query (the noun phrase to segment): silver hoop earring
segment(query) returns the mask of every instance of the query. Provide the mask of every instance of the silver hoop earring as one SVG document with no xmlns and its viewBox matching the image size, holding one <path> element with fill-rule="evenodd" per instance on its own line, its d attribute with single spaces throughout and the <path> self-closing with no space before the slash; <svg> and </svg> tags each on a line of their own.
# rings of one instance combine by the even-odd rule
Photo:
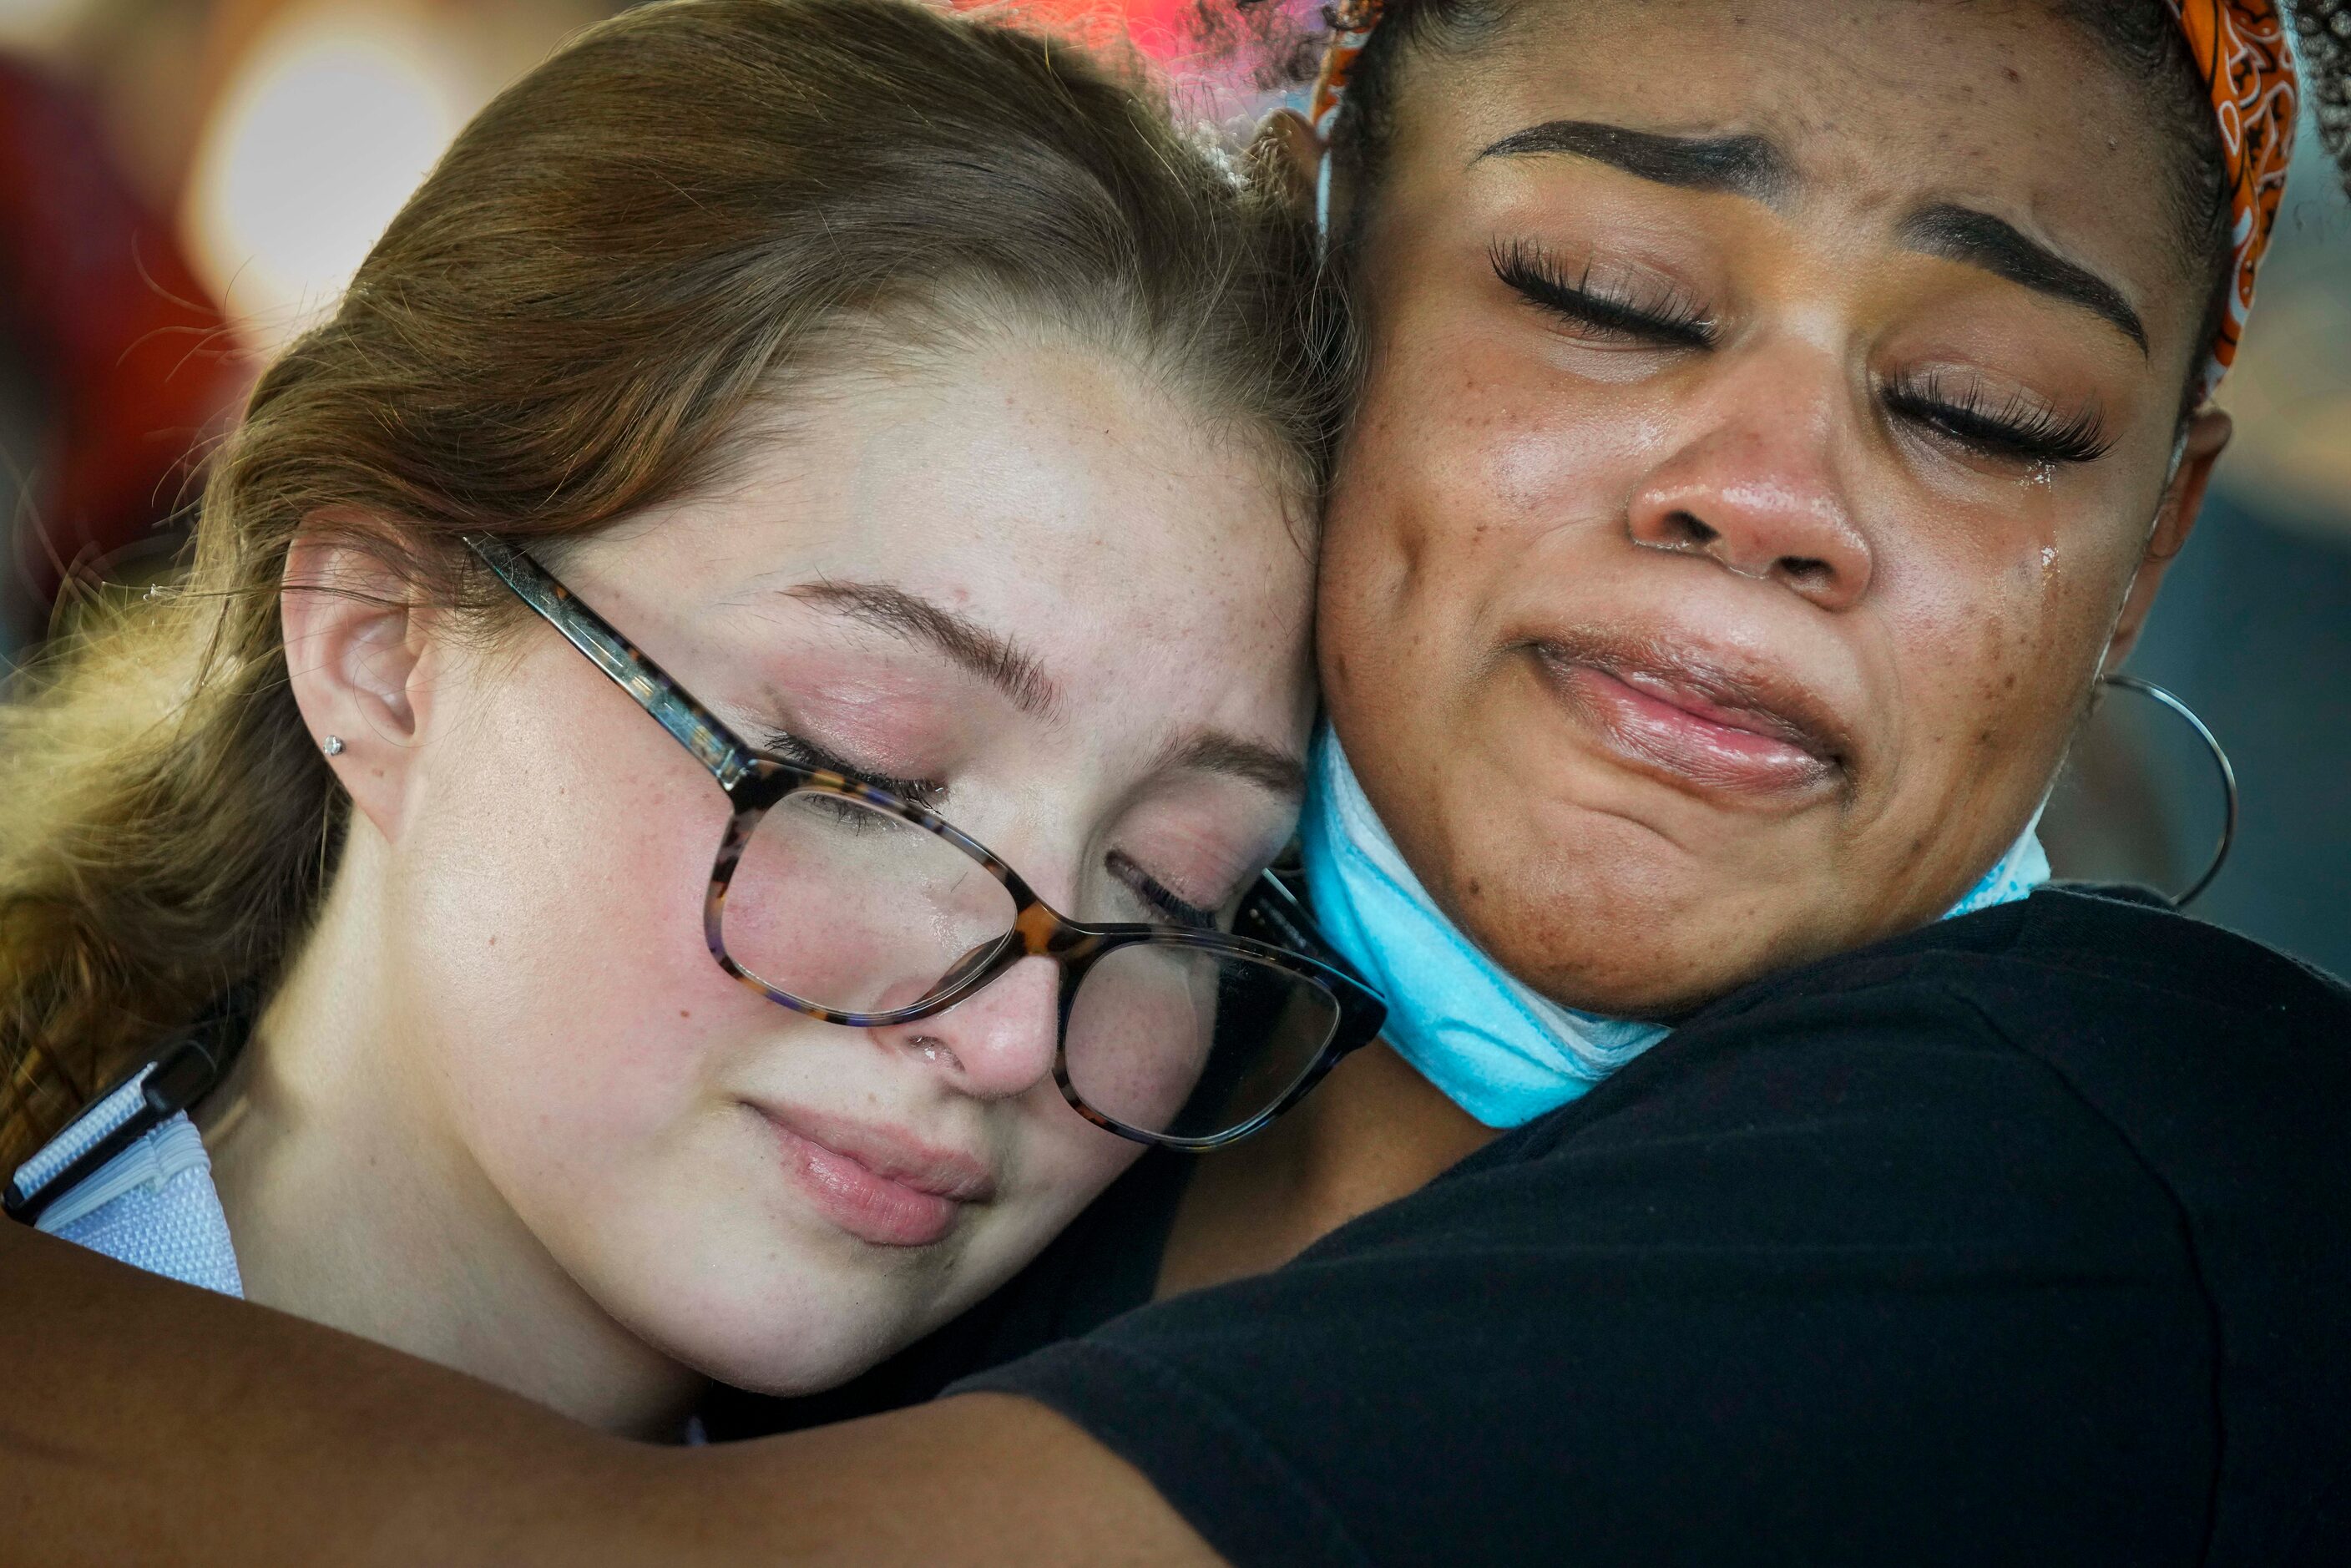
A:
<svg viewBox="0 0 2351 1568">
<path fill-rule="evenodd" d="M 2224 794 L 2225 808 L 2224 821 L 2212 859 L 2200 876 L 2182 894 L 2167 896 L 2174 908 L 2184 908 L 2205 891 L 2218 875 L 2232 847 L 2239 821 L 2239 789 L 2231 762 L 2215 735 L 2182 700 L 2168 690 L 2150 682 L 2126 674 L 2101 676 L 2102 685 L 2132 691 L 2153 699 L 2185 721 L 2209 751 L 2216 768 Z"/>
<path fill-rule="evenodd" d="M 330 757 L 341 755 L 345 748 L 345 743 L 340 737 L 330 734 L 325 739 L 323 749 L 326 755 Z"/>
</svg>

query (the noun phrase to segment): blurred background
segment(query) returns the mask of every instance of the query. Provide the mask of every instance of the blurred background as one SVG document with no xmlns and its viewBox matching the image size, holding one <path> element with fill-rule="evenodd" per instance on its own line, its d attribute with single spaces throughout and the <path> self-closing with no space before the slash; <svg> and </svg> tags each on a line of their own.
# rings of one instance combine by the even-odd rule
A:
<svg viewBox="0 0 2351 1568">
<path fill-rule="evenodd" d="M 0 0 L 0 661 L 37 648 L 62 593 L 166 570 L 200 490 L 202 454 L 227 424 L 259 364 L 330 305 L 383 225 L 469 115 L 570 33 L 622 6 L 611 0 Z M 2195 912 L 2351 975 L 2351 205 L 2315 153 L 2301 160 L 2241 360 L 2221 398 L 2239 418 L 2237 441 L 2131 668 L 2183 696 L 2217 732 L 2234 761 L 2244 801 L 2235 852 Z M 2224 810 L 2213 765 L 2186 726 L 2147 699 L 2116 693 L 2092 722 L 2052 806 L 2044 832 L 2061 875 L 2127 877 L 2176 890 L 2194 881 L 2210 856 Z M 1293 25 L 1311 0 L 1279 0 L 1240 8 L 1191 0 L 1031 0 L 1017 6 L 1090 42 L 1134 47 L 1170 78 L 1191 115 L 1240 135 L 1301 70 Z"/>
</svg>

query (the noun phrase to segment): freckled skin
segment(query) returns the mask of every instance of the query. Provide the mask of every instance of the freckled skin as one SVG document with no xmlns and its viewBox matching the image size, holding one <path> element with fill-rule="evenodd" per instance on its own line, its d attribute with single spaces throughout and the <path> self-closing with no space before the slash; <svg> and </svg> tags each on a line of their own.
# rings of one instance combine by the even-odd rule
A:
<svg viewBox="0 0 2351 1568">
<path fill-rule="evenodd" d="M 1102 857 L 1115 847 L 1165 871 L 1168 820 L 1203 812 L 1249 852 L 1271 854 L 1286 831 L 1287 806 L 1246 787 L 1166 779 L 1153 768 L 1170 737 L 1207 724 L 1295 750 L 1311 710 L 1306 651 L 1311 563 L 1281 520 L 1279 485 L 1255 459 L 1216 447 L 1119 369 L 1081 352 L 1006 353 L 917 382 L 825 404 L 742 486 L 642 534 L 585 546 L 565 576 L 707 701 L 738 703 L 784 685 L 802 723 L 886 748 L 908 736 L 931 747 L 904 765 L 948 785 L 940 809 L 1072 913 L 1141 919 L 1148 910 L 1110 904 Z M 599 746 L 636 764 L 625 781 L 587 779 L 573 794 L 635 848 L 624 884 L 659 894 L 610 909 L 610 887 L 582 894 L 621 925 L 588 945 L 555 903 L 535 913 L 483 900 L 485 914 L 530 929 L 537 973 L 592 1008 L 569 1027 L 542 1016 L 496 1061 L 466 1121 L 532 1224 L 650 1337 L 742 1384 L 812 1388 L 951 1315 L 1030 1256 L 1138 1151 L 1076 1116 L 1050 1080 L 1051 990 L 1041 965 L 918 1027 L 965 1065 L 944 1072 L 892 1031 L 854 1031 L 796 1018 L 727 980 L 702 949 L 699 906 L 724 802 L 685 756 L 570 650 L 542 637 L 521 681 L 484 694 L 524 734 L 593 722 Z M 891 1254 L 838 1234 L 769 1177 L 773 1149 L 728 1114 L 728 1094 L 757 1092 L 872 1116 L 993 1159 L 1001 1190 L 938 1246 Z M 890 581 L 953 605 L 1032 648 L 1063 694 L 1058 713 L 1036 716 L 781 598 L 784 584 L 812 580 Z M 582 1039 L 604 1051 L 602 1071 L 551 1147 L 516 1144 L 496 1113 L 549 1051 L 577 1056 Z M 852 669 L 888 662 L 903 672 L 872 709 L 833 710 L 824 698 Z M 691 1033 L 672 1040 L 626 1027 L 646 1004 L 686 998 Z M 505 791 L 488 758 L 451 758 L 480 789 Z M 609 977 L 577 974 L 601 949 Z"/>
<path fill-rule="evenodd" d="M 1050 967 L 1023 964 L 948 1013 L 893 1030 L 842 1029 L 775 1006 L 721 972 L 704 944 L 703 904 L 729 807 L 707 772 L 579 652 L 533 618 L 506 644 L 427 639 L 418 678 L 438 716 L 403 753 L 404 790 L 381 821 L 359 810 L 326 916 L 248 1054 L 259 1082 L 309 1084 L 299 1096 L 260 1094 L 220 1169 L 256 1298 L 446 1361 L 589 1419 L 639 1430 L 706 1375 L 784 1393 L 831 1386 L 962 1310 L 1028 1260 L 1140 1152 L 1067 1106 L 1050 1073 L 1058 1032 Z M 935 786 L 937 809 L 1078 918 L 1153 917 L 1108 866 L 1115 852 L 1213 907 L 1281 848 L 1296 802 L 1260 786 L 1168 761 L 1180 742 L 1205 729 L 1302 756 L 1311 718 L 1311 559 L 1284 515 L 1296 502 L 1271 464 L 1127 366 L 1088 350 L 1002 343 L 830 390 L 751 441 L 728 484 L 546 554 L 560 579 L 756 746 L 778 727 L 858 755 L 849 761 Z M 838 1224 L 789 1168 L 789 1147 L 752 1103 L 855 1121 L 984 1163 L 995 1185 L 935 1244 L 881 1246 Z M 796 585 L 883 584 L 956 607 L 1033 653 L 1060 702 L 1034 711 L 932 650 L 793 597 Z M 351 1158 L 355 1127 L 392 1151 L 361 1205 L 291 1213 L 327 1184 L 279 1178 Z M 350 1278 L 382 1281 L 364 1300 L 333 1294 Z"/>
<path fill-rule="evenodd" d="M 2127 647 L 2227 432 L 2223 417 L 2201 417 L 2176 482 L 2169 475 L 2179 392 L 2194 355 L 2203 287 L 2176 253 L 2142 104 L 2086 39 L 2038 8 L 1681 0 L 1646 5 L 1533 0 L 1489 48 L 1418 56 L 1359 260 L 1372 366 L 1331 510 L 1320 613 L 1326 699 L 1370 798 L 1438 901 L 1507 966 L 1567 1004 L 1667 1017 L 1779 967 L 1863 944 L 1940 914 L 2008 847 L 2039 802 L 2101 666 Z M 1799 800 L 1726 800 L 1628 768 L 1530 673 L 1529 642 L 1562 624 L 1625 630 L 1774 670 L 1832 706 L 1851 737 L 1838 789 Z M 1479 159 L 1480 149 L 1521 128 L 1563 118 L 1681 134 L 1765 133 L 1788 151 L 1800 183 L 1784 205 L 1663 187 L 1572 156 Z M 2116 285 L 2147 325 L 2148 353 L 2087 312 L 1896 242 L 1899 218 L 1928 202 L 1958 202 L 2001 217 Z M 1579 335 L 1498 281 L 1489 251 L 1524 240 L 1600 278 L 1661 281 L 1719 323 L 1719 345 L 1700 351 Z M 1889 413 L 1876 388 L 1930 369 L 2066 411 L 2095 405 L 2109 450 L 2091 462 L 2043 463 L 1989 455 Z M 1686 515 L 1730 542 L 1690 547 Z"/>
</svg>

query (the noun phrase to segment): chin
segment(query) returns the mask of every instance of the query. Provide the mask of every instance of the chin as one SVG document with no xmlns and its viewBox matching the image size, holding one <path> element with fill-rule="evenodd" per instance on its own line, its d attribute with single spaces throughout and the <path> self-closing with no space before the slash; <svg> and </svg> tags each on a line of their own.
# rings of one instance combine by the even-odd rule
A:
<svg viewBox="0 0 2351 1568">
<path fill-rule="evenodd" d="M 1466 815 L 1463 831 L 1430 862 L 1448 869 L 1443 884 L 1430 889 L 1471 938 L 1509 972 L 1562 1006 L 1607 1016 L 1671 1020 L 1778 969 L 1835 946 L 1803 918 L 1805 891 L 1784 883 L 1729 883 L 1650 829 L 1608 813 L 1569 808 L 1562 821 L 1512 823 L 1489 811 Z M 1556 847 L 1531 857 L 1528 843 Z"/>
<path fill-rule="evenodd" d="M 812 1266 L 799 1270 L 783 1261 L 774 1280 L 737 1280 L 699 1293 L 681 1293 L 652 1320 L 631 1325 L 636 1333 L 681 1363 L 721 1383 L 756 1393 L 788 1397 L 823 1392 L 856 1376 L 910 1343 L 929 1326 L 911 1303 L 901 1302 L 884 1281 L 847 1281 Z"/>
<path fill-rule="evenodd" d="M 809 1221 L 788 1206 L 713 1196 L 683 1184 L 663 1189 L 661 1203 L 620 1202 L 594 1216 L 590 1250 L 561 1259 L 570 1275 L 614 1326 L 667 1361 L 730 1385 L 783 1396 L 819 1392 L 849 1380 L 910 1342 L 931 1325 L 927 1308 L 944 1295 L 956 1270 L 950 1256 L 883 1258 Z"/>
<path fill-rule="evenodd" d="M 1651 949 L 1635 955 L 1579 953 L 1557 956 L 1532 952 L 1509 966 L 1538 991 L 1562 1006 L 1604 1017 L 1673 1022 L 1781 967 L 1766 962 L 1724 964 L 1719 956 Z"/>
<path fill-rule="evenodd" d="M 1659 938 L 1659 931 L 1673 929 L 1672 915 L 1622 898 L 1570 899 L 1547 909 L 1548 917 L 1579 933 L 1564 940 L 1538 930 L 1469 930 L 1473 937 L 1506 968 L 1537 991 L 1562 1006 L 1604 1016 L 1671 1021 L 1775 967 L 1747 954 L 1726 954 L 1712 945 Z"/>
</svg>

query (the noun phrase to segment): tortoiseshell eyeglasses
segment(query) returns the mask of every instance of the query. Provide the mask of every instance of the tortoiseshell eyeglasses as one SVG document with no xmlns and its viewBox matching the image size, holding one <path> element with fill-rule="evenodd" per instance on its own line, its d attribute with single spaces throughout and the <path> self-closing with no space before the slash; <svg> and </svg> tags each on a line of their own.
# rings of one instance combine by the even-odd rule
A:
<svg viewBox="0 0 2351 1568">
<path fill-rule="evenodd" d="M 1055 1076 L 1064 1099 L 1087 1120 L 1132 1140 L 1195 1151 L 1217 1147 L 1254 1133 L 1302 1097 L 1335 1061 L 1376 1036 L 1386 1008 L 1316 936 L 1302 910 L 1270 873 L 1252 888 L 1236 924 L 1267 932 L 1274 940 L 1185 925 L 1079 923 L 1052 909 L 997 856 L 932 811 L 865 781 L 755 750 L 524 551 L 490 535 L 468 535 L 465 542 L 510 590 L 621 686 L 709 771 L 733 808 L 712 868 L 704 916 L 705 941 L 722 970 L 779 1006 L 836 1024 L 863 1028 L 905 1025 L 946 1012 L 1030 956 L 1050 960 L 1060 970 Z"/>
</svg>

